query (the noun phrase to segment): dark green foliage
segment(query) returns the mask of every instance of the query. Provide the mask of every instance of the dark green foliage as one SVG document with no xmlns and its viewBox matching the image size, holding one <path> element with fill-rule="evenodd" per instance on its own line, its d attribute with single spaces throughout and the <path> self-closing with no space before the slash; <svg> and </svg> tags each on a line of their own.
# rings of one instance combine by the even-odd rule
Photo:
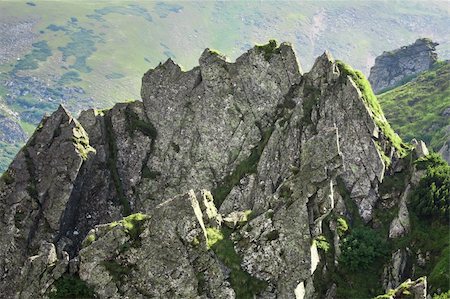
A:
<svg viewBox="0 0 450 299">
<path fill-rule="evenodd" d="M 362 98 L 372 115 L 372 117 L 377 125 L 381 130 L 386 137 L 391 143 L 393 147 L 397 150 L 400 155 L 406 155 L 410 147 L 403 142 L 399 136 L 395 133 L 386 119 L 379 103 L 372 90 L 370 84 L 362 72 L 353 69 L 348 65 L 340 61 L 336 61 L 336 64 L 343 75 L 350 76 L 354 82 L 360 90 L 362 94 Z"/>
<path fill-rule="evenodd" d="M 444 112 L 450 105 L 450 62 L 437 62 L 432 69 L 419 75 L 416 79 L 399 87 L 378 96 L 386 116 L 392 126 L 404 140 L 410 140 L 414 138 L 422 140 L 434 150 L 438 151 L 442 146 L 446 140 L 446 127 L 448 124 L 448 117 L 445 116 Z"/>
<path fill-rule="evenodd" d="M 214 202 L 217 207 L 219 207 L 225 199 L 227 195 L 231 192 L 232 188 L 238 184 L 241 179 L 248 175 L 252 173 L 256 173 L 257 167 L 258 162 L 267 143 L 273 131 L 272 127 L 262 133 L 261 139 L 258 145 L 253 148 L 249 157 L 238 164 L 235 170 L 231 174 L 226 176 L 223 181 L 222 184 L 215 188 L 212 192 L 214 198 Z"/>
<path fill-rule="evenodd" d="M 444 291 L 448 290 L 450 287 L 450 248 L 448 245 L 442 252 L 438 260 L 429 276 L 428 283 L 434 290 L 440 289 Z"/>
<path fill-rule="evenodd" d="M 339 261 L 348 269 L 357 271 L 363 269 L 368 269 L 371 264 L 378 258 L 387 255 L 388 251 L 386 240 L 381 237 L 375 230 L 365 227 L 355 227 L 348 236 L 343 239 L 342 244 L 342 254 Z"/>
<path fill-rule="evenodd" d="M 51 298 L 75 298 L 80 299 L 95 298 L 93 289 L 89 286 L 77 276 L 63 275 L 62 277 L 55 281 L 54 286 L 56 289 L 56 291 L 50 293 L 49 296 Z"/>
<path fill-rule="evenodd" d="M 420 170 L 425 170 L 429 167 L 434 167 L 443 166 L 447 165 L 447 162 L 443 159 L 441 155 L 437 153 L 432 153 L 424 157 L 418 159 L 413 163 L 415 164 L 417 169 Z"/>
<path fill-rule="evenodd" d="M 261 52 L 262 52 L 266 61 L 269 61 L 273 54 L 278 53 L 279 53 L 279 49 L 277 43 L 277 41 L 273 39 L 271 39 L 267 44 L 263 45 L 256 45 L 255 48 Z"/>
<path fill-rule="evenodd" d="M 428 287 L 431 293 L 437 292 L 438 288 L 444 291 L 448 289 L 448 276 L 450 272 L 450 265 L 448 261 L 449 254 L 448 249 L 450 245 L 449 231 L 448 222 L 439 221 L 436 217 L 422 216 L 417 215 L 415 209 L 410 209 L 410 216 L 411 230 L 409 234 L 393 241 L 393 249 L 404 248 L 408 248 L 417 254 L 420 251 L 423 256 L 426 252 L 429 260 L 423 265 L 415 264 L 415 277 L 424 276 L 428 276 Z"/>
<path fill-rule="evenodd" d="M 413 193 L 411 200 L 411 205 L 419 216 L 440 218 L 444 221 L 448 222 L 448 218 L 450 209 L 450 167 L 439 155 L 435 154 L 427 159 L 418 160 L 418 169 L 427 166 L 426 174 L 420 181 Z"/>
<path fill-rule="evenodd" d="M 225 228 L 221 230 L 211 228 L 207 228 L 208 241 L 208 245 L 214 252 L 225 266 L 231 270 L 229 281 L 233 289 L 236 293 L 236 298 L 243 299 L 253 299 L 256 294 L 267 288 L 267 284 L 266 282 L 253 277 L 241 268 L 241 257 L 236 252 L 234 248 L 233 242 L 230 237 L 232 230 Z"/>
<path fill-rule="evenodd" d="M 52 52 L 47 43 L 47 41 L 40 41 L 33 44 L 33 49 L 30 54 L 25 55 L 22 59 L 17 62 L 14 68 L 14 71 L 26 70 L 30 70 L 37 69 L 39 61 L 46 61 L 48 57 L 52 56 Z"/>
</svg>

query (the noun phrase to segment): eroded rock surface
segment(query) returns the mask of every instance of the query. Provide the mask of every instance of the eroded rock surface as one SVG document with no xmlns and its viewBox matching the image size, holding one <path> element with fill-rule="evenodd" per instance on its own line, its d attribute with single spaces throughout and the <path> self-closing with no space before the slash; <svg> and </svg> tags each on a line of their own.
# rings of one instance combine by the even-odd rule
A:
<svg viewBox="0 0 450 299">
<path fill-rule="evenodd" d="M 437 53 L 435 52 L 435 48 L 438 44 L 426 38 L 422 38 L 417 40 L 412 44 L 392 51 L 386 52 L 379 56 L 375 60 L 375 65 L 371 68 L 370 73 L 369 80 L 375 93 L 379 93 L 384 90 L 400 85 L 416 75 L 431 68 L 431 67 L 437 60 Z"/>
<path fill-rule="evenodd" d="M 379 188 L 390 160 L 402 160 L 391 134 L 377 124 L 385 120 L 381 111 L 374 111 L 360 78 L 353 75 L 327 52 L 318 58 L 310 72 L 303 75 L 291 45 L 271 43 L 255 47 L 231 63 L 219 54 L 208 49 L 201 55 L 198 67 L 185 72 L 170 59 L 144 74 L 141 93 L 143 101 L 118 104 L 106 111 L 87 110 L 75 121 L 62 107 L 46 120 L 18 155 L 1 181 L 0 208 L 3 223 L 0 228 L 2 248 L 0 255 L 0 293 L 24 298 L 46 296 L 55 291 L 55 282 L 69 275 L 85 282 L 99 298 L 317 298 L 314 279 L 316 271 L 324 271 L 318 240 L 330 230 L 336 247 L 335 256 L 339 255 L 336 215 L 370 224 L 374 217 L 374 210 L 381 197 Z M 326 293 L 331 299 L 337 291 L 335 283 Z M 39 272 L 44 274 L 37 280 L 33 277 Z M 33 286 L 25 291 L 24 283 Z M 328 216 L 333 220 L 323 225 Z M 10 288 L 14 282 L 19 288 Z"/>
</svg>

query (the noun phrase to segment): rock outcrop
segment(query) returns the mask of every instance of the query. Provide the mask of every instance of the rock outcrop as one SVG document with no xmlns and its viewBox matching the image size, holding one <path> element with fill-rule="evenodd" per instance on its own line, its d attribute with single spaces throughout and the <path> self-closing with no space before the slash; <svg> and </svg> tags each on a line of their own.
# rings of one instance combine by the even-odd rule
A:
<svg viewBox="0 0 450 299">
<path fill-rule="evenodd" d="M 316 288 L 315 273 L 326 273 L 327 265 L 322 252 L 326 247 L 325 233 L 334 235 L 336 263 L 339 252 L 339 239 L 344 229 L 337 216 L 369 226 L 374 220 L 375 210 L 382 196 L 380 188 L 386 172 L 398 164 L 406 147 L 389 127 L 364 77 L 341 62 L 336 62 L 327 52 L 318 58 L 310 72 L 303 75 L 291 45 L 271 43 L 255 47 L 231 63 L 219 54 L 208 49 L 201 55 L 198 67 L 185 72 L 170 59 L 144 74 L 141 93 L 143 101 L 118 104 L 106 111 L 87 110 L 76 121 L 61 107 L 46 119 L 18 155 L 0 181 L 1 245 L 0 258 L 0 293 L 9 298 L 28 298 L 58 294 L 68 275 L 99 298 L 255 298 L 313 298 L 323 296 Z M 336 284 L 331 284 L 326 296 L 331 299 L 336 292 Z"/>
<path fill-rule="evenodd" d="M 372 86 L 374 92 L 378 94 L 384 90 L 390 89 L 394 87 L 402 84 L 408 81 L 414 76 L 431 68 L 431 67 L 437 60 L 437 53 L 435 52 L 435 48 L 438 44 L 427 38 L 422 38 L 417 40 L 412 44 L 392 51 L 386 52 L 376 58 L 374 66 L 371 68 L 370 72 L 369 81 Z"/>
</svg>

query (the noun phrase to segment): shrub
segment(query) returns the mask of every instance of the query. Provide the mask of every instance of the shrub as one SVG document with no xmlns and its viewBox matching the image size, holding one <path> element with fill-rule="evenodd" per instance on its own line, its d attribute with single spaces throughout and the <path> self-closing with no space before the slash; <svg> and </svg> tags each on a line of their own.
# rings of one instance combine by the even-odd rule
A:
<svg viewBox="0 0 450 299">
<path fill-rule="evenodd" d="M 337 229 L 338 235 L 342 237 L 348 230 L 349 228 L 347 223 L 345 219 L 340 217 L 337 220 Z"/>
<path fill-rule="evenodd" d="M 92 288 L 88 286 L 85 282 L 78 277 L 69 275 L 65 275 L 55 281 L 54 285 L 55 289 L 49 294 L 49 298 L 94 298 L 94 292 Z"/>
<path fill-rule="evenodd" d="M 450 166 L 436 154 L 435 155 L 431 155 L 425 159 L 419 159 L 416 163 L 418 168 L 422 168 L 426 167 L 426 174 L 419 182 L 412 195 L 411 204 L 416 213 L 421 216 L 433 216 L 439 218 L 447 219 L 449 215 L 450 205 Z"/>
<path fill-rule="evenodd" d="M 329 248 L 330 250 L 330 245 L 328 241 L 326 240 L 325 236 L 321 235 L 314 240 L 315 245 L 316 243 L 317 248 L 323 250 L 324 252 L 328 252 Z"/>
<path fill-rule="evenodd" d="M 340 258 L 341 263 L 352 271 L 366 269 L 378 258 L 387 255 L 387 242 L 375 231 L 369 228 L 363 227 L 358 227 L 353 229 L 349 235 L 343 239 L 342 246 L 342 254 Z"/>
<path fill-rule="evenodd" d="M 435 294 L 433 295 L 433 299 L 450 299 L 450 291 L 445 292 L 440 294 Z"/>
</svg>

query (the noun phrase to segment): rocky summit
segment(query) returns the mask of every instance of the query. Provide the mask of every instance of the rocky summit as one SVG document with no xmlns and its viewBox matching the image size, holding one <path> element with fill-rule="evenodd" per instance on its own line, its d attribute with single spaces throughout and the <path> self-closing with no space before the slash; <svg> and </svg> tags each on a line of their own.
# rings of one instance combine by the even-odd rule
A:
<svg viewBox="0 0 450 299">
<path fill-rule="evenodd" d="M 427 251 L 417 252 L 408 247 L 398 247 L 389 252 L 379 246 L 387 239 L 398 239 L 411 233 L 407 198 L 424 174 L 411 161 L 427 154 L 425 144 L 406 145 L 390 128 L 364 76 L 325 52 L 315 62 L 310 72 L 304 74 L 290 44 L 271 41 L 267 45 L 256 46 L 232 62 L 213 50 L 207 49 L 202 53 L 197 67 L 186 72 L 170 59 L 144 74 L 140 101 L 117 104 L 110 110 L 86 110 L 76 119 L 62 107 L 44 119 L 0 180 L 0 294 L 5 298 L 352 298 L 347 292 L 361 288 L 360 293 L 376 295 L 397 287 L 407 278 L 422 274 L 420 266 L 411 269 L 418 253 L 426 259 Z M 366 265 L 347 252 L 351 238 L 373 244 Z M 427 289 L 426 278 L 403 284 L 402 292 L 410 289 L 415 298 L 425 298 Z M 359 270 L 368 280 L 348 286 Z M 358 231 L 367 232 L 359 239 Z"/>
<path fill-rule="evenodd" d="M 391 51 L 385 52 L 381 55 L 376 57 L 374 66 L 370 70 L 369 81 L 375 93 L 381 93 L 384 91 L 403 84 L 410 80 L 415 76 L 422 72 L 429 70 L 438 58 L 437 54 L 435 51 L 438 44 L 427 38 L 422 38 L 416 40 L 413 44 Z"/>
</svg>

